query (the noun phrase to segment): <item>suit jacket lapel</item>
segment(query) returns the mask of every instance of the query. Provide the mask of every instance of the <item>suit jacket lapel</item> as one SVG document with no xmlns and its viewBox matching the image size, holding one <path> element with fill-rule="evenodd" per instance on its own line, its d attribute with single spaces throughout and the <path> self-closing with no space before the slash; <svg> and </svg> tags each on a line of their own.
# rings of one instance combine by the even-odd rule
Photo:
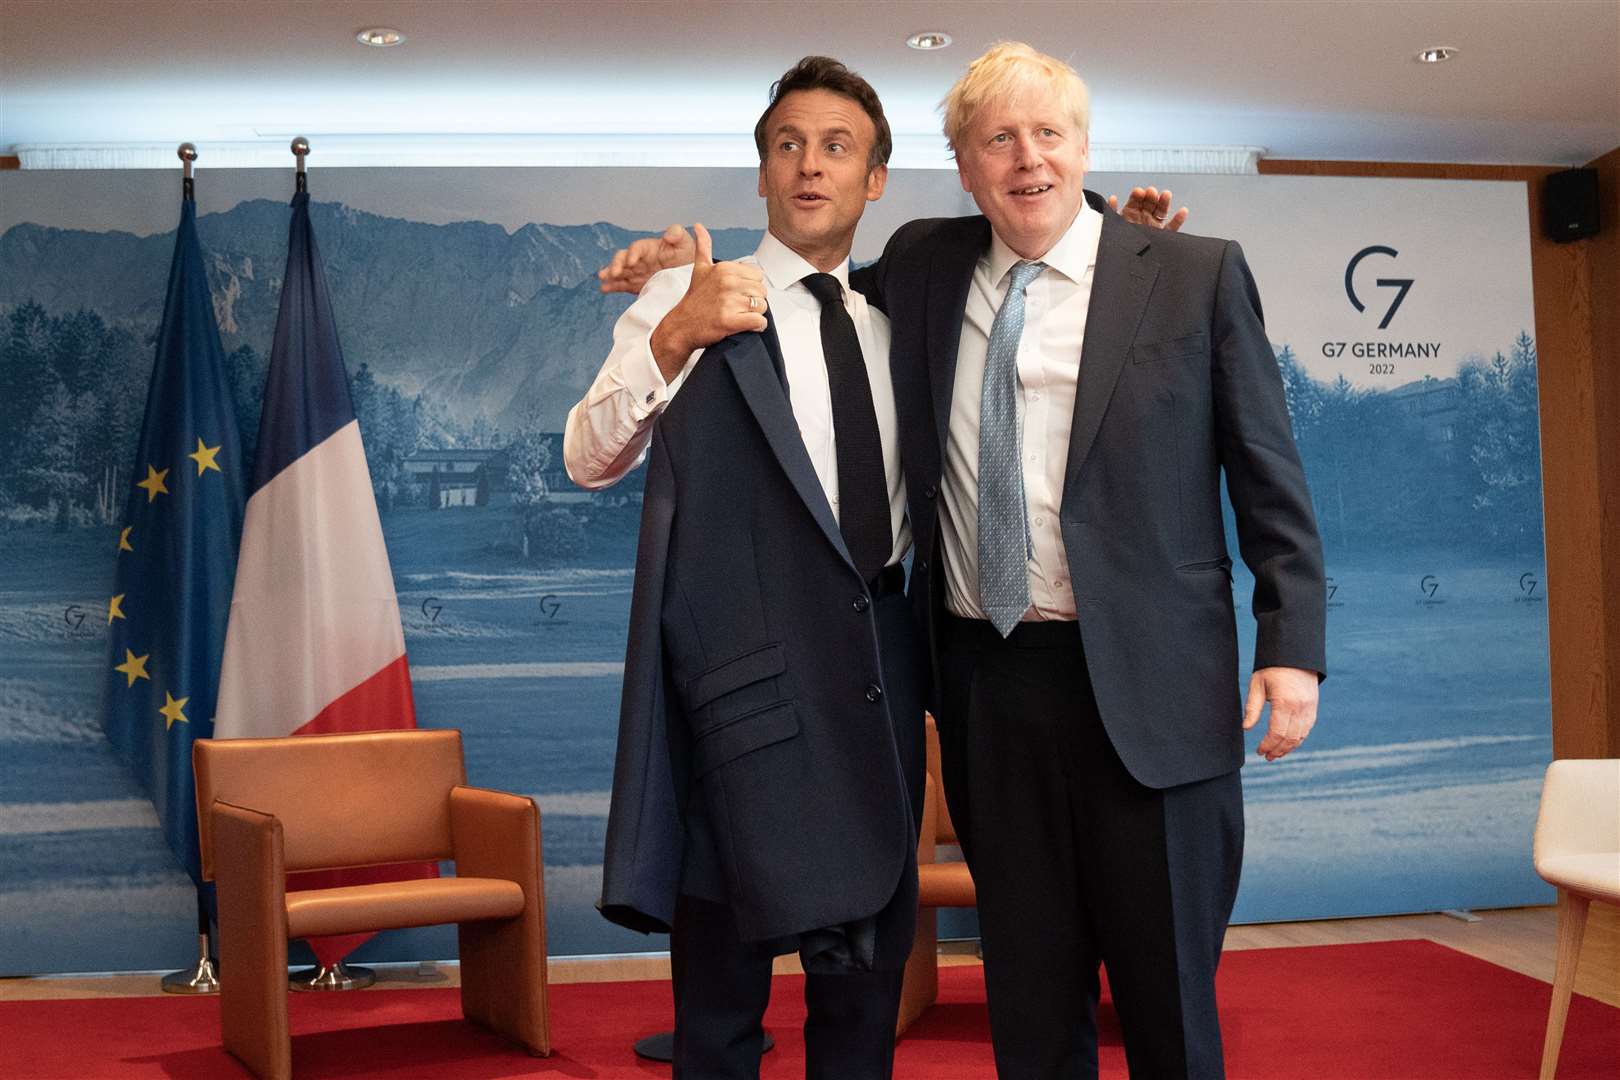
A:
<svg viewBox="0 0 1620 1080">
<path fill-rule="evenodd" d="M 935 431 L 942 462 L 947 441 L 954 379 L 966 302 L 977 262 L 990 244 L 989 222 L 981 216 L 963 221 L 964 235 L 960 241 L 943 245 L 944 250 L 935 257 L 928 284 L 927 311 L 927 351 L 929 359 L 929 377 L 934 410 Z"/>
<path fill-rule="evenodd" d="M 716 348 L 724 348 L 726 361 L 743 397 L 789 481 L 829 541 L 853 571 L 854 567 L 820 481 L 810 460 L 788 399 L 779 346 L 772 322 L 766 334 L 739 334 Z"/>
<path fill-rule="evenodd" d="M 1103 224 L 1089 304 L 1065 472 L 1064 495 L 1075 488 L 1081 468 L 1098 433 L 1103 416 L 1126 361 L 1158 272 L 1158 267 L 1143 257 L 1152 243 L 1103 204 Z"/>
</svg>

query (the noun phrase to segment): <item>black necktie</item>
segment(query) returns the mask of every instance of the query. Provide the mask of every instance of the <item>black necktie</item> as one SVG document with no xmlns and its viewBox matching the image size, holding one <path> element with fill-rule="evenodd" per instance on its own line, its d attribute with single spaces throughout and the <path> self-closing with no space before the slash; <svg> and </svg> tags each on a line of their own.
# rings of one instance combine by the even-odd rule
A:
<svg viewBox="0 0 1620 1080">
<path fill-rule="evenodd" d="M 836 446 L 840 529 L 853 562 L 866 581 L 871 583 L 885 566 L 893 549 L 889 502 L 882 447 L 866 368 L 855 327 L 842 302 L 842 286 L 832 274 L 816 273 L 801 280 L 822 305 L 820 331 L 829 384 Z"/>
</svg>

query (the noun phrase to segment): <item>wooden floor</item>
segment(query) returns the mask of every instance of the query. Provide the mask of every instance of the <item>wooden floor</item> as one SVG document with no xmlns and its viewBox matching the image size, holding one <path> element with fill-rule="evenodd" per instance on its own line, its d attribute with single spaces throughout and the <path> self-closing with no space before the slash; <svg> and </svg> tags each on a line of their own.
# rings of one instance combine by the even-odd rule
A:
<svg viewBox="0 0 1620 1080">
<path fill-rule="evenodd" d="M 1553 975 L 1556 939 L 1556 913 L 1550 906 L 1476 912 L 1479 921 L 1467 922 L 1446 915 L 1434 914 L 1240 926 L 1230 929 L 1225 947 L 1229 950 L 1305 946 L 1424 938 L 1550 983 Z M 1577 974 L 1576 991 L 1620 1008 L 1620 907 L 1593 904 Z M 160 994 L 157 976 L 145 973 L 93 976 L 60 976 L 0 979 L 0 1001 Z M 553 983 L 669 978 L 667 954 L 599 958 L 553 958 L 549 970 Z M 378 988 L 456 986 L 459 972 L 453 963 L 418 971 L 417 967 L 389 965 L 378 969 Z M 971 945 L 948 943 L 942 949 L 942 964 L 978 963 Z M 778 972 L 798 971 L 796 956 L 778 959 Z"/>
</svg>

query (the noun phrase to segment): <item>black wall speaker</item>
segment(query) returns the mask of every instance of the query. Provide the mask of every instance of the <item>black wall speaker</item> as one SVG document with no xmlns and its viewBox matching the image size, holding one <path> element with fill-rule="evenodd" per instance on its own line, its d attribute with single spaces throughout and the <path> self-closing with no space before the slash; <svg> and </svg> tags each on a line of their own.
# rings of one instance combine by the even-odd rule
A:
<svg viewBox="0 0 1620 1080">
<path fill-rule="evenodd" d="M 1545 236 L 1556 242 L 1567 242 L 1596 234 L 1600 229 L 1598 178 L 1597 169 L 1575 168 L 1547 175 L 1543 196 L 1543 224 Z"/>
</svg>

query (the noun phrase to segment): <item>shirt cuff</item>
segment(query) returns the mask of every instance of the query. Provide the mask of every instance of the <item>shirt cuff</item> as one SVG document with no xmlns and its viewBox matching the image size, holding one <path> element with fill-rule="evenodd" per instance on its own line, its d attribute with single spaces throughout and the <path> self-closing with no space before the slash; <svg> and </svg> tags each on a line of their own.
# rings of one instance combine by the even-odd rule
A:
<svg viewBox="0 0 1620 1080">
<path fill-rule="evenodd" d="M 632 414 L 638 421 L 661 410 L 669 396 L 669 387 L 652 353 L 649 332 L 646 338 L 624 358 L 621 368 L 621 376 L 632 401 Z"/>
</svg>

